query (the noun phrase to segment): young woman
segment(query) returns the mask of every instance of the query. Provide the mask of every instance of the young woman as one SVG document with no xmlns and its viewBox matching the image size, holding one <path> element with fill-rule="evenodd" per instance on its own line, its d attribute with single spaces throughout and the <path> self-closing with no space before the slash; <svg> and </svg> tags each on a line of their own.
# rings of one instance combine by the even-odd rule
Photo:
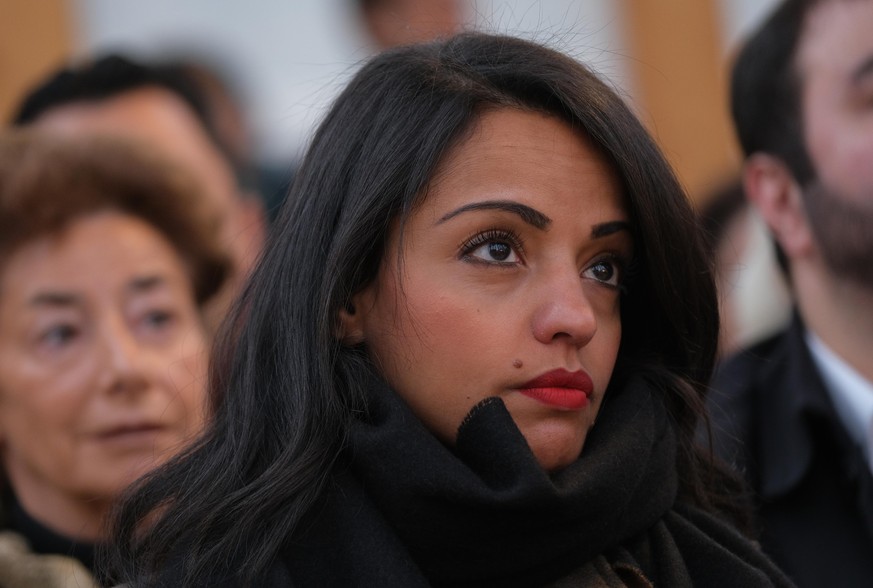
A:
<svg viewBox="0 0 873 588">
<path fill-rule="evenodd" d="M 361 70 L 330 111 L 313 141 L 267 251 L 227 329 L 211 374 L 213 421 L 198 446 L 141 485 L 117 518 L 119 578 L 133 585 L 382 586 L 729 586 L 786 586 L 787 581 L 752 544 L 721 519 L 725 479 L 693 445 L 702 394 L 714 361 L 718 326 L 715 291 L 690 207 L 671 170 L 643 128 L 615 93 L 574 60 L 528 42 L 496 36 L 464 35 L 439 44 L 410 47 L 380 55 Z"/>
<path fill-rule="evenodd" d="M 143 473 L 161 463 L 198 433 L 203 423 L 208 344 L 200 311 L 221 285 L 228 267 L 212 215 L 204 211 L 197 188 L 184 174 L 130 145 L 109 140 L 63 141 L 28 132 L 0 134 L 0 541 L 0 587 L 91 586 L 95 545 L 106 540 L 106 514 L 123 489 Z"/>
</svg>

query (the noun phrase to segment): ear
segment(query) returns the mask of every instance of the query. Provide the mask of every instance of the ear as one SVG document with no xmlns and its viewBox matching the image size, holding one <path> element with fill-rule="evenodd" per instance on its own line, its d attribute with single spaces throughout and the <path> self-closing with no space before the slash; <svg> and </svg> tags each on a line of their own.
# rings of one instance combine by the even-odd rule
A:
<svg viewBox="0 0 873 588">
<path fill-rule="evenodd" d="M 350 347 L 362 344 L 366 339 L 366 314 L 371 302 L 371 285 L 352 297 L 347 305 L 339 311 L 336 336 L 344 346 Z"/>
<path fill-rule="evenodd" d="M 743 169 L 743 179 L 744 189 L 748 199 L 759 213 L 789 259 L 806 256 L 812 251 L 814 244 L 804 204 L 802 190 L 785 164 L 779 159 L 769 155 L 759 153 L 751 156 L 746 162 Z"/>
</svg>

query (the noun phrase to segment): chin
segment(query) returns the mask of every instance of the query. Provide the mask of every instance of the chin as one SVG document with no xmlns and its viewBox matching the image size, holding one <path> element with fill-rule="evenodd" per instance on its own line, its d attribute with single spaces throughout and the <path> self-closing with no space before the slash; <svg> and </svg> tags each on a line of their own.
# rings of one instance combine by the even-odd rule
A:
<svg viewBox="0 0 873 588">
<path fill-rule="evenodd" d="M 570 465 L 578 458 L 579 454 L 577 452 L 571 456 L 564 455 L 554 456 L 553 455 L 541 456 L 535 452 L 535 455 L 542 468 L 549 473 L 559 472 Z"/>
<path fill-rule="evenodd" d="M 581 427 L 578 426 L 569 431 L 564 428 L 557 430 L 539 430 L 528 433 L 523 433 L 537 460 L 543 469 L 549 472 L 555 472 L 565 468 L 578 459 L 584 445 L 585 435 L 580 432 Z"/>
</svg>

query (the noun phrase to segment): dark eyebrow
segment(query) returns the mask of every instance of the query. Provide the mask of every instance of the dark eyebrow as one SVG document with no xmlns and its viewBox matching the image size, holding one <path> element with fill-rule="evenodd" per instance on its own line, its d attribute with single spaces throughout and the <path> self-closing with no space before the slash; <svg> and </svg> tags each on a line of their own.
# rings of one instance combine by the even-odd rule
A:
<svg viewBox="0 0 873 588">
<path fill-rule="evenodd" d="M 613 221 L 594 225 L 592 228 L 591 234 L 592 238 L 601 238 L 622 231 L 630 231 L 631 229 L 630 223 L 623 221 Z"/>
<path fill-rule="evenodd" d="M 858 84 L 866 77 L 873 74 L 873 54 L 871 54 L 857 67 L 854 70 L 851 76 L 851 79 L 854 84 Z"/>
<path fill-rule="evenodd" d="M 539 229 L 544 230 L 552 223 L 551 219 L 544 214 L 526 205 L 512 201 L 502 200 L 492 200 L 472 203 L 462 206 L 448 213 L 439 219 L 438 225 L 462 213 L 470 211 L 487 210 L 500 210 L 512 213 L 517 215 L 525 222 Z"/>
<path fill-rule="evenodd" d="M 166 284 L 166 280 L 161 276 L 155 275 L 147 276 L 134 278 L 128 285 L 127 289 L 133 292 L 140 292 L 152 290 Z"/>
<path fill-rule="evenodd" d="M 30 298 L 29 304 L 33 306 L 45 306 L 68 307 L 78 305 L 81 301 L 80 297 L 74 294 L 59 292 L 39 292 Z"/>
<path fill-rule="evenodd" d="M 29 304 L 36 306 L 50 306 L 67 307 L 76 305 L 81 303 L 81 298 L 76 294 L 61 292 L 39 292 L 30 298 Z M 134 278 L 128 285 L 127 289 L 133 292 L 142 292 L 152 290 L 165 284 L 166 280 L 161 276 L 154 275 Z"/>
</svg>

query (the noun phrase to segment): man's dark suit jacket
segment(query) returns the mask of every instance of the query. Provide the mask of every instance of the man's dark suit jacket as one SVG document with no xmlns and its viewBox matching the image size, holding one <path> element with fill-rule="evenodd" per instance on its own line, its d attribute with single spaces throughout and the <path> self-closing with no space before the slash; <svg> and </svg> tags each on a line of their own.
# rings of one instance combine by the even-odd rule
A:
<svg viewBox="0 0 873 588">
<path fill-rule="evenodd" d="M 873 587 L 873 479 L 860 449 L 851 440 L 840 422 L 804 340 L 804 327 L 796 316 L 788 330 L 730 358 L 716 374 L 709 400 L 715 453 L 742 471 L 755 492 L 762 548 L 802 587 Z"/>
</svg>

